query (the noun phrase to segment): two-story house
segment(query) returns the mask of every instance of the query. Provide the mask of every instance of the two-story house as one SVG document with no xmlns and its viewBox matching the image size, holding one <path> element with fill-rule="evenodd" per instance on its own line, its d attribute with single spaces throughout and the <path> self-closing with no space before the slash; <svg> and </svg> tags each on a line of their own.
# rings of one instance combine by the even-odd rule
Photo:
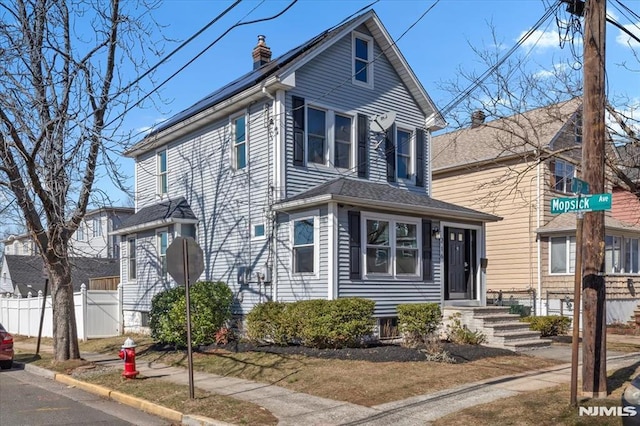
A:
<svg viewBox="0 0 640 426">
<path fill-rule="evenodd" d="M 445 122 L 375 13 L 371 10 L 321 34 L 274 59 L 263 35 L 253 50 L 254 69 L 159 125 L 126 153 L 136 164 L 136 212 L 114 233 L 122 238 L 121 280 L 124 293 L 125 329 L 145 328 L 153 295 L 174 284 L 167 274 L 166 249 L 177 235 L 194 236 L 203 250 L 205 269 L 201 279 L 226 281 L 236 296 L 235 315 L 244 315 L 258 302 L 269 300 L 288 301 L 316 298 L 331 299 L 354 296 L 375 300 L 375 316 L 387 325 L 393 324 L 398 303 L 429 302 L 482 305 L 484 301 L 484 224 L 499 217 L 431 198 L 431 132 L 444 126 Z"/>
<path fill-rule="evenodd" d="M 503 217 L 503 221 L 487 224 L 488 291 L 491 298 L 497 299 L 501 290 L 504 302 L 509 298 L 532 307 L 537 314 L 571 314 L 574 283 L 576 213 L 551 214 L 551 199 L 573 197 L 572 181 L 579 173 L 581 154 L 581 99 L 575 99 L 488 121 L 481 111 L 474 112 L 470 127 L 433 137 L 433 192 L 435 197 L 472 208 L 480 209 Z M 607 322 L 626 322 L 640 299 L 632 287 L 640 280 L 638 243 L 640 236 L 637 207 L 629 206 L 635 196 L 619 188 L 613 190 L 613 181 L 608 181 L 607 192 L 613 192 L 613 209 L 605 214 L 605 270 L 607 289 Z"/>
<path fill-rule="evenodd" d="M 134 209 L 125 207 L 103 207 L 87 211 L 83 220 L 69 242 L 71 257 L 119 258 L 120 250 L 120 239 L 109 234 L 115 229 L 126 219 L 134 213 Z M 30 256 L 38 254 L 37 246 L 29 234 L 11 235 L 4 242 L 4 255 L 25 255 Z"/>
</svg>

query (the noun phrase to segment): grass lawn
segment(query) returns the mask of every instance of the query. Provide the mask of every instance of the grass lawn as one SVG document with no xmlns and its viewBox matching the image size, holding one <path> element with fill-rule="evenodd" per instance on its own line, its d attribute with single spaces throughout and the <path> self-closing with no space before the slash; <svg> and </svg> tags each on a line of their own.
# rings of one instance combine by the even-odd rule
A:
<svg viewBox="0 0 640 426">
<path fill-rule="evenodd" d="M 578 409 L 570 406 L 570 389 L 569 384 L 522 394 L 466 409 L 441 418 L 432 424 L 436 426 L 466 426 L 470 424 L 484 425 L 545 426 L 568 425 L 603 426 L 621 426 L 621 417 L 585 416 L 579 416 Z M 610 393 L 607 398 L 599 399 L 585 399 L 579 400 L 579 406 L 602 406 L 613 407 L 620 406 L 621 395 L 631 379 L 640 373 L 640 360 L 636 365 L 609 373 L 608 377 L 607 386 Z M 577 390 L 581 389 L 580 382 Z"/>
</svg>

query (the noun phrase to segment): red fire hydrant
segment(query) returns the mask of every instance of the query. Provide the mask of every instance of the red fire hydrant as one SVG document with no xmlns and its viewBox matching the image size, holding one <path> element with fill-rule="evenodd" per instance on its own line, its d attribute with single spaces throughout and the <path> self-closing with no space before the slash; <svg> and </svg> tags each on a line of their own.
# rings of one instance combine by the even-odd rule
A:
<svg viewBox="0 0 640 426">
<path fill-rule="evenodd" d="M 135 358 L 135 349 L 136 345 L 132 338 L 127 338 L 122 346 L 121 350 L 119 352 L 119 357 L 124 360 L 124 370 L 122 374 L 125 378 L 130 379 L 134 379 L 140 373 L 136 371 Z"/>
</svg>

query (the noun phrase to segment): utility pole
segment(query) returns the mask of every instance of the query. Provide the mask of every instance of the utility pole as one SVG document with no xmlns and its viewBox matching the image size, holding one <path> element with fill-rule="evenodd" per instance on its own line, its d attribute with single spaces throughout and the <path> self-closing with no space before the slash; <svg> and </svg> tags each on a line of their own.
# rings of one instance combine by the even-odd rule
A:
<svg viewBox="0 0 640 426">
<path fill-rule="evenodd" d="M 605 136 L 605 46 L 606 0 L 586 0 L 585 9 L 583 51 L 584 69 L 582 171 L 582 176 L 595 194 L 604 193 Z M 582 284 L 583 288 L 583 341 L 582 392 L 583 396 L 594 398 L 607 397 L 606 370 L 606 347 L 605 282 L 601 272 L 604 259 L 604 211 L 584 213 L 583 234 L 583 260 L 584 264 Z"/>
</svg>

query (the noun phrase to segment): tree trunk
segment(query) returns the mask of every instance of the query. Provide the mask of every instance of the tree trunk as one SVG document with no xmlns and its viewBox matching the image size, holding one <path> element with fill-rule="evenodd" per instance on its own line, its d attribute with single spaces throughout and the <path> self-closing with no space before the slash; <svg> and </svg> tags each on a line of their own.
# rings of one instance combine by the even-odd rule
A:
<svg viewBox="0 0 640 426">
<path fill-rule="evenodd" d="M 54 340 L 54 356 L 56 361 L 62 361 L 70 359 L 80 359 L 80 354 L 77 336 L 77 328 L 76 324 L 73 289 L 71 278 L 71 270 L 69 262 L 67 258 L 61 258 L 54 262 L 49 263 L 49 271 L 52 284 L 53 334 L 56 338 Z"/>
</svg>

